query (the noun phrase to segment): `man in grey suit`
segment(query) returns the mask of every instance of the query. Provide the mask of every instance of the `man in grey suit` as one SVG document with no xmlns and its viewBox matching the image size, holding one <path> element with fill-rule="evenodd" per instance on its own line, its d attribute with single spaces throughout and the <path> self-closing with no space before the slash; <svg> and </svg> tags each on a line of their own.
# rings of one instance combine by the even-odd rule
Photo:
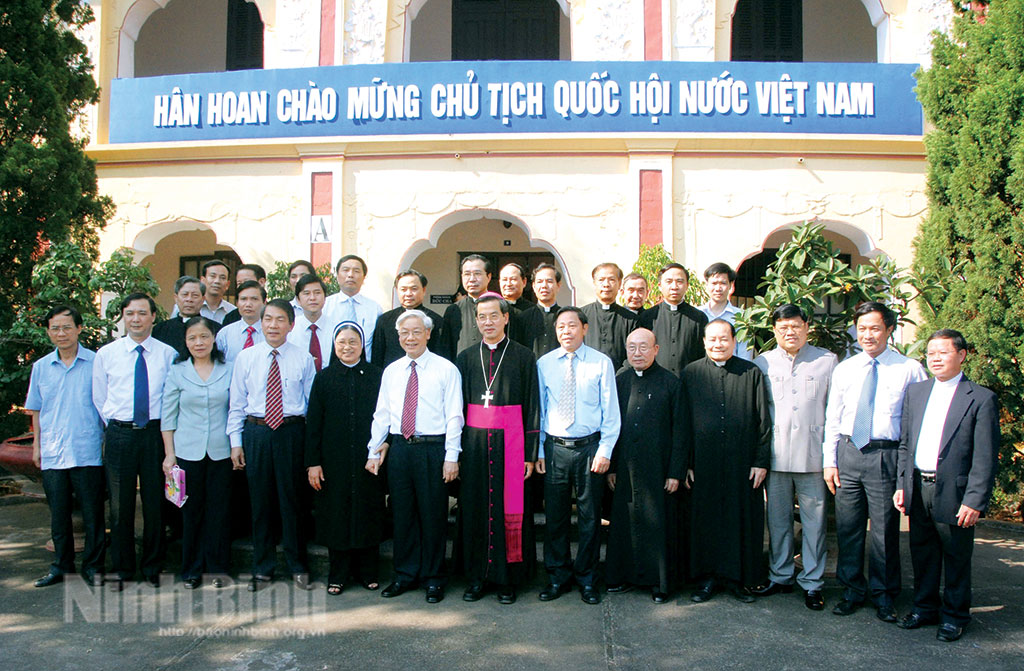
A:
<svg viewBox="0 0 1024 671">
<path fill-rule="evenodd" d="M 905 397 L 899 453 L 897 489 L 893 497 L 895 507 L 910 517 L 910 546 L 914 577 L 914 608 L 897 623 L 901 628 L 913 630 L 924 625 L 940 623 L 936 638 L 947 643 L 959 639 L 970 618 L 971 585 L 970 578 L 975 523 L 988 507 L 996 472 L 1000 438 L 998 402 L 993 392 L 968 380 L 961 371 L 967 355 L 967 343 L 960 332 L 943 328 L 930 336 L 927 345 L 927 364 L 935 378 L 909 386 Z M 945 588 L 940 602 L 939 584 L 945 569 Z"/>
<path fill-rule="evenodd" d="M 794 579 L 805 591 L 805 606 L 818 612 L 824 608 L 822 593 L 826 554 L 826 489 L 823 477 L 821 445 L 823 441 L 827 392 L 837 357 L 829 351 L 808 344 L 809 318 L 805 311 L 793 304 L 785 304 L 775 309 L 772 315 L 773 330 L 778 347 L 757 357 L 754 362 L 764 372 L 773 401 L 772 410 L 774 429 L 771 468 L 767 482 L 767 522 L 770 538 L 770 582 L 752 591 L 760 596 L 792 592 Z M 795 577 L 793 508 L 794 490 L 798 499 L 802 529 L 802 571 Z"/>
</svg>

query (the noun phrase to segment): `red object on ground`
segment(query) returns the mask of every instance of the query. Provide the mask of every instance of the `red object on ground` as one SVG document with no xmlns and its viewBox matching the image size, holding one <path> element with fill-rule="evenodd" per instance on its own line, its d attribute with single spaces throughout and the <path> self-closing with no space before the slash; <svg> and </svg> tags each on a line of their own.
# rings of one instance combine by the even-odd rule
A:
<svg viewBox="0 0 1024 671">
<path fill-rule="evenodd" d="M 32 461 L 32 447 L 33 435 L 29 433 L 24 435 L 10 438 L 0 443 L 0 465 L 9 472 L 29 477 L 35 480 L 40 480 L 41 472 Z"/>
</svg>

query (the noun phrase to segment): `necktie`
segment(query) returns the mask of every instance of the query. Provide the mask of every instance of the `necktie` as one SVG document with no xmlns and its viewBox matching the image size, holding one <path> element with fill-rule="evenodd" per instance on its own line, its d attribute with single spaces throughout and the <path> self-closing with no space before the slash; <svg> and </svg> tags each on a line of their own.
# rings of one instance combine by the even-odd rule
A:
<svg viewBox="0 0 1024 671">
<path fill-rule="evenodd" d="M 322 365 L 321 352 L 319 340 L 316 333 L 317 329 L 317 325 L 310 325 L 310 335 L 309 350 L 314 360 L 316 370 L 320 372 Z"/>
<path fill-rule="evenodd" d="M 416 370 L 416 362 L 412 361 L 410 365 L 411 369 L 406 389 L 403 407 L 401 423 L 401 431 L 403 436 L 407 439 L 411 437 L 415 430 L 416 416 L 418 396 L 418 378 Z"/>
<path fill-rule="evenodd" d="M 358 322 L 355 311 L 355 300 L 351 297 L 343 302 L 343 316 L 342 321 L 349 321 Z"/>
<path fill-rule="evenodd" d="M 873 358 L 870 367 L 863 384 L 857 406 L 851 437 L 851 441 L 858 449 L 862 449 L 871 439 L 874 404 L 878 378 L 878 360 Z"/>
<path fill-rule="evenodd" d="M 149 392 L 148 369 L 144 356 L 144 347 L 140 344 L 134 349 L 138 354 L 135 365 L 134 388 L 133 423 L 138 426 L 146 426 L 149 421 Z"/>
<path fill-rule="evenodd" d="M 282 423 L 284 418 L 283 413 L 282 386 L 278 360 L 279 352 L 275 348 L 272 352 L 273 357 L 267 378 L 266 393 L 265 421 L 270 428 L 276 430 Z"/>
<path fill-rule="evenodd" d="M 560 393 L 558 405 L 559 414 L 564 418 L 567 427 L 571 425 L 575 419 L 575 396 L 576 380 L 574 363 L 575 361 L 575 352 L 571 352 L 567 354 L 567 366 Z"/>
<path fill-rule="evenodd" d="M 254 341 L 253 336 L 255 329 L 253 326 L 248 326 L 245 330 L 246 335 L 246 339 L 243 345 L 243 350 L 248 348 L 254 345 Z"/>
</svg>

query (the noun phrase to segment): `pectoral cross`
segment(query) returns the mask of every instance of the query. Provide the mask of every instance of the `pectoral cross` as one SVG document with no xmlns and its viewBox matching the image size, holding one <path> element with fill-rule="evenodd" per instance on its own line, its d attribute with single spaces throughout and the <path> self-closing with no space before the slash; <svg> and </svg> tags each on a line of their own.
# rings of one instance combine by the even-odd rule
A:
<svg viewBox="0 0 1024 671">
<path fill-rule="evenodd" d="M 489 409 L 489 403 L 494 397 L 493 393 L 489 389 L 483 395 L 482 393 L 481 398 L 484 402 L 484 407 Z"/>
</svg>

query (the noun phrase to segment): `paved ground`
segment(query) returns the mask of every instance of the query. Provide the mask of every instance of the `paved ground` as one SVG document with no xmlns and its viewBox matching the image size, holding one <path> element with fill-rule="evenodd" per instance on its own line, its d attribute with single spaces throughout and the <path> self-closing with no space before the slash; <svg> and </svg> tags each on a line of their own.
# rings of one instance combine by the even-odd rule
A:
<svg viewBox="0 0 1024 671">
<path fill-rule="evenodd" d="M 295 669 L 389 669 L 424 671 L 435 669 L 744 669 L 860 669 L 874 667 L 898 669 L 1024 669 L 1024 529 L 990 522 L 979 528 L 974 558 L 974 620 L 965 637 L 953 645 L 937 642 L 932 627 L 910 632 L 877 621 L 871 608 L 847 618 L 806 610 L 800 594 L 778 595 L 747 606 L 721 594 L 707 604 L 691 604 L 687 593 L 660 607 L 644 592 L 605 596 L 601 606 L 585 606 L 574 592 L 553 603 L 539 603 L 540 576 L 515 606 L 500 606 L 492 596 L 471 605 L 461 601 L 462 583 L 454 582 L 444 603 L 428 606 L 419 591 L 388 601 L 359 587 L 332 598 L 322 590 L 294 593 L 286 583 L 277 583 L 256 601 L 243 588 L 186 590 L 169 574 L 160 593 L 142 585 L 119 596 L 74 582 L 38 590 L 30 584 L 48 567 L 48 510 L 39 501 L 0 505 L 0 669 L 238 670 L 283 671 Z M 829 607 L 837 600 L 840 591 L 832 578 L 825 588 Z M 907 589 L 897 604 L 901 615 L 910 606 Z M 905 584 L 911 576 L 904 532 Z"/>
</svg>

